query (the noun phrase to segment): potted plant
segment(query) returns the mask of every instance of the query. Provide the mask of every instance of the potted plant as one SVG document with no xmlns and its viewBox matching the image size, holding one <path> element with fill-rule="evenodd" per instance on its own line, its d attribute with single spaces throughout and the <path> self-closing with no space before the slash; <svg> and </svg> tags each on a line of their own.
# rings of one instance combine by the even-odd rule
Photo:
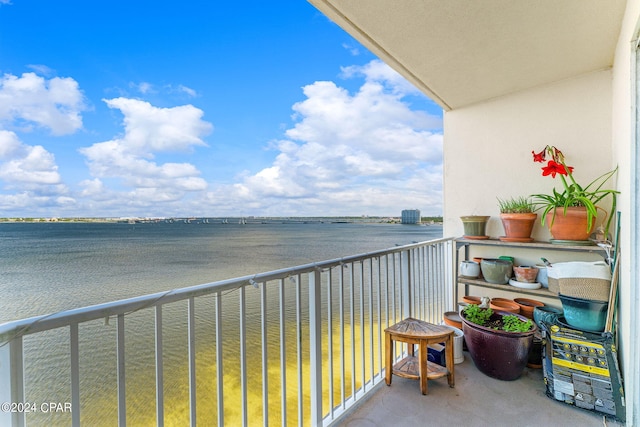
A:
<svg viewBox="0 0 640 427">
<path fill-rule="evenodd" d="M 471 239 L 488 239 L 485 233 L 487 223 L 490 217 L 490 216 L 469 215 L 460 217 L 463 223 L 464 231 L 464 237 Z"/>
<path fill-rule="evenodd" d="M 501 219 L 505 232 L 505 236 L 499 238 L 502 241 L 519 242 L 532 242 L 531 233 L 538 214 L 534 212 L 535 207 L 530 198 L 522 196 L 505 199 L 498 198 Z"/>
<path fill-rule="evenodd" d="M 550 157 L 546 166 L 542 167 L 542 175 L 554 178 L 558 175 L 563 185 L 561 192 L 554 188 L 552 194 L 533 194 L 535 208 L 543 210 L 541 221 L 543 225 L 547 221 L 551 234 L 555 240 L 588 240 L 590 234 L 594 227 L 597 216 L 598 203 L 607 197 L 611 198 L 611 203 L 608 217 L 603 233 L 607 237 L 616 206 L 616 195 L 620 193 L 617 190 L 602 188 L 617 172 L 617 168 L 598 177 L 585 186 L 579 185 L 573 175 L 573 167 L 566 165 L 563 153 L 554 146 L 547 146 L 539 153 L 532 152 L 534 162 L 545 162 L 548 156 Z M 568 227 L 567 231 L 559 229 L 564 226 Z"/>
<path fill-rule="evenodd" d="M 469 304 L 462 312 L 463 332 L 469 353 L 477 368 L 486 375 L 501 380 L 510 381 L 519 378 L 526 366 L 533 343 L 534 335 L 537 329 L 536 325 L 529 319 L 521 315 L 499 311 L 495 311 L 490 308 L 481 308 L 477 305 Z"/>
</svg>

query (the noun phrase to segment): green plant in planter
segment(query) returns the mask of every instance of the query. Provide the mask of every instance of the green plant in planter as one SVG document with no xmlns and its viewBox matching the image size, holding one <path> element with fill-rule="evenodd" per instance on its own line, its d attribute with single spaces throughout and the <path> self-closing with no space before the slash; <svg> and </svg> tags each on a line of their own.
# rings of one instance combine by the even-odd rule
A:
<svg viewBox="0 0 640 427">
<path fill-rule="evenodd" d="M 526 332 L 530 330 L 533 326 L 533 322 L 529 319 L 525 322 L 520 319 L 514 315 L 507 315 L 502 317 L 503 326 L 502 329 L 508 332 Z"/>
<path fill-rule="evenodd" d="M 464 312 L 466 317 L 469 321 L 479 325 L 484 326 L 492 315 L 494 311 L 490 308 L 480 308 L 479 305 L 474 304 L 470 304 L 465 307 Z"/>
<path fill-rule="evenodd" d="M 520 377 L 527 363 L 537 328 L 531 321 L 523 316 L 501 312 L 497 313 L 490 309 L 485 309 L 475 305 L 468 305 L 462 313 L 463 331 L 470 356 L 478 369 L 485 374 L 496 379 L 508 381 L 514 380 Z"/>
<path fill-rule="evenodd" d="M 566 165 L 564 154 L 554 146 L 547 145 L 540 153 L 532 152 L 534 162 L 544 163 L 550 157 L 546 166 L 542 167 L 542 176 L 551 175 L 552 179 L 558 175 L 562 184 L 561 192 L 553 188 L 551 194 L 532 194 L 536 210 L 543 209 L 541 221 L 544 225 L 546 214 L 552 211 L 551 226 L 556 218 L 556 214 L 559 210 L 565 216 L 568 208 L 580 206 L 586 207 L 587 217 L 587 230 L 591 230 L 597 216 L 597 203 L 608 197 L 611 201 L 608 218 L 604 227 L 604 233 L 606 237 L 614 215 L 616 204 L 616 197 L 619 191 L 602 187 L 617 173 L 618 167 L 601 175 L 586 185 L 579 185 L 573 175 L 573 167 Z"/>
<path fill-rule="evenodd" d="M 500 213 L 532 213 L 535 209 L 534 205 L 528 197 L 520 196 L 518 197 L 512 197 L 508 199 L 502 199 L 498 198 L 498 204 Z"/>
<path fill-rule="evenodd" d="M 514 315 L 504 315 L 499 317 L 501 318 L 490 320 L 494 312 L 491 308 L 481 308 L 477 305 L 471 304 L 465 307 L 464 312 L 466 319 L 471 322 L 479 325 L 489 327 L 496 330 L 502 330 L 508 332 L 526 332 L 532 329 L 533 323 L 530 319 L 524 321 Z"/>
</svg>

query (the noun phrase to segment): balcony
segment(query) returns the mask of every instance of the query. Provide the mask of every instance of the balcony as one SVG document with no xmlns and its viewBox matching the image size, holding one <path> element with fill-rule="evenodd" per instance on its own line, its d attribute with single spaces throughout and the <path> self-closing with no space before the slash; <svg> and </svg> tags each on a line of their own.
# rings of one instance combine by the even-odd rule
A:
<svg viewBox="0 0 640 427">
<path fill-rule="evenodd" d="M 428 424 L 562 425 L 602 425 L 602 417 L 545 398 L 541 370 L 527 370 L 523 378 L 513 382 L 496 381 L 480 373 L 469 359 L 456 367 L 456 388 L 450 389 L 445 381 L 429 381 L 430 395 L 420 395 L 417 382 L 394 377 L 392 387 L 384 386 L 384 328 L 408 316 L 439 323 L 443 313 L 453 307 L 455 243 L 451 238 L 430 241 L 155 294 L 16 321 L 0 325 L 0 401 L 28 404 L 0 413 L 0 425 L 245 425 L 412 425 Z M 406 349 L 396 343 L 395 355 L 399 358 Z M 502 417 L 524 415 L 523 422 Z"/>
</svg>

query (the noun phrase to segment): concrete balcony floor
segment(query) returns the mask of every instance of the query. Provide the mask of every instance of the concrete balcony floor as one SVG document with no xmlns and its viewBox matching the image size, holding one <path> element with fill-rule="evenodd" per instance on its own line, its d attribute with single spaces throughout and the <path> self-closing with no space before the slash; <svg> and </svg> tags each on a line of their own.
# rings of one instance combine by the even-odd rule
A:
<svg viewBox="0 0 640 427">
<path fill-rule="evenodd" d="M 448 386 L 446 377 L 428 382 L 428 395 L 421 395 L 418 381 L 394 376 L 390 388 L 383 383 L 379 385 L 379 389 L 347 415 L 338 425 L 342 427 L 405 426 L 523 426 L 582 426 L 624 426 L 612 417 L 605 418 L 600 414 L 571 406 L 554 400 L 546 396 L 542 370 L 526 368 L 521 378 L 514 381 L 501 381 L 486 376 L 476 368 L 468 353 L 465 350 L 465 362 L 455 365 L 455 389 Z"/>
</svg>

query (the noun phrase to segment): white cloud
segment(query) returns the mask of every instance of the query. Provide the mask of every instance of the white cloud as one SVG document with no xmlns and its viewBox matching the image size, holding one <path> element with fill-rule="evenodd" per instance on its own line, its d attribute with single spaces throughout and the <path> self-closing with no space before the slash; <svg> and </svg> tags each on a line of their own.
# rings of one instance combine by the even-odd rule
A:
<svg viewBox="0 0 640 427">
<path fill-rule="evenodd" d="M 56 185 L 61 183 L 60 175 L 53 155 L 47 151 L 41 146 L 31 146 L 21 143 L 16 134 L 10 131 L 0 130 L 0 180 L 2 180 L 10 187 L 20 187 L 24 186 L 31 187 L 36 187 L 42 185 Z"/>
<path fill-rule="evenodd" d="M 354 45 L 346 43 L 342 43 L 342 47 L 346 50 L 353 56 L 358 56 L 360 55 L 360 51 L 358 47 Z"/>
<path fill-rule="evenodd" d="M 91 174 L 78 183 L 78 192 L 72 195 L 62 182 L 53 154 L 41 146 L 27 146 L 11 131 L 0 131 L 0 178 L 5 194 L 0 193 L 0 209 L 25 212 L 28 208 L 39 209 L 40 215 L 110 215 L 114 216 L 229 215 L 396 215 L 404 208 L 419 208 L 426 214 L 440 214 L 442 207 L 442 119 L 411 107 L 407 99 L 416 95 L 415 89 L 384 64 L 374 60 L 365 66 L 343 68 L 343 77 L 364 81 L 353 93 L 333 82 L 319 81 L 303 87 L 304 99 L 293 105 L 293 122 L 279 139 L 268 144 L 275 153 L 274 160 L 260 170 L 244 171 L 230 184 L 207 183 L 189 156 L 206 145 L 204 138 L 214 127 L 203 119 L 204 112 L 190 104 L 163 109 L 141 100 L 122 97 L 103 100 L 109 108 L 122 113 L 122 133 L 80 149 Z M 27 73 L 22 77 L 4 76 L 0 93 L 0 120 L 12 125 L 50 127 L 50 117 L 56 112 L 67 125 L 56 128 L 56 132 L 81 128 L 80 108 L 56 89 L 56 85 L 75 83 L 72 79 L 46 80 Z M 26 98 L 10 109 L 3 100 L 23 94 Z M 179 90 L 190 96 L 197 96 L 195 91 L 181 85 Z M 43 95 L 38 103 L 28 87 Z M 136 90 L 153 91 L 153 86 L 139 86 Z M 76 112 L 78 121 L 68 120 Z M 76 84 L 73 93 L 81 96 Z"/>
<path fill-rule="evenodd" d="M 29 64 L 27 67 L 35 71 L 37 74 L 46 76 L 55 74 L 54 70 L 47 66 L 42 64 Z"/>
<path fill-rule="evenodd" d="M 86 109 L 83 95 L 74 79 L 57 77 L 47 80 L 33 73 L 25 73 L 20 77 L 9 74 L 5 74 L 0 80 L 0 122 L 22 125 L 22 130 L 29 130 L 34 124 L 40 127 L 48 128 L 53 135 L 63 135 L 70 134 L 82 128 L 82 119 L 80 113 Z"/>
<path fill-rule="evenodd" d="M 178 89 L 177 87 L 178 92 L 181 92 L 186 94 L 190 97 L 194 97 L 198 96 L 197 92 L 195 90 L 183 85 L 178 85 Z"/>
<path fill-rule="evenodd" d="M 0 180 L 3 184 L 3 189 L 8 191 L 8 195 L 0 193 L 0 209 L 33 209 L 37 207 L 54 206 L 73 204 L 74 200 L 67 196 L 68 190 L 61 180 L 54 156 L 41 146 L 30 146 L 21 142 L 16 134 L 12 131 L 0 130 Z"/>
<path fill-rule="evenodd" d="M 212 130 L 212 124 L 202 120 L 203 112 L 191 105 L 168 108 L 157 108 L 146 102 L 133 99 L 118 98 L 104 101 L 111 108 L 120 110 L 124 116 L 125 131 L 123 137 L 94 144 L 79 150 L 87 159 L 91 174 L 96 179 L 83 181 L 83 195 L 89 197 L 99 196 L 100 200 L 105 201 L 104 194 L 110 194 L 109 200 L 115 199 L 126 205 L 147 206 L 153 204 L 180 200 L 189 192 L 198 192 L 207 189 L 207 182 L 200 177 L 200 172 L 193 164 L 168 162 L 160 164 L 153 161 L 156 154 L 164 152 L 191 152 L 194 146 L 207 146 L 201 138 Z M 106 185 L 104 179 L 110 180 L 111 185 Z"/>
<path fill-rule="evenodd" d="M 349 78 L 357 76 L 363 76 L 367 82 L 376 82 L 385 85 L 394 92 L 404 94 L 420 94 L 419 90 L 399 74 L 390 67 L 381 61 L 377 60 L 373 60 L 363 66 L 350 66 L 341 68 L 343 78 Z"/>
<path fill-rule="evenodd" d="M 206 145 L 201 137 L 211 132 L 213 128 L 211 124 L 202 120 L 203 111 L 191 105 L 187 105 L 170 108 L 157 108 L 147 102 L 134 99 L 122 98 L 103 100 L 110 108 L 118 109 L 123 113 L 126 136 L 120 141 L 128 151 L 141 153 L 148 155 L 156 151 L 183 151 L 195 145 Z"/>
<path fill-rule="evenodd" d="M 280 152 L 272 165 L 252 175 L 246 176 L 235 185 L 217 189 L 210 194 L 210 199 L 220 206 L 231 200 L 246 209 L 252 209 L 255 214 L 291 215 L 296 213 L 307 215 L 334 215 L 367 213 L 373 215 L 397 214 L 402 208 L 419 207 L 426 213 L 441 213 L 442 139 L 441 118 L 432 116 L 425 112 L 412 110 L 402 97 L 415 91 L 390 68 L 377 60 L 362 67 L 349 67 L 345 77 L 365 76 L 365 82 L 356 93 L 352 94 L 332 82 L 320 81 L 302 88 L 307 99 L 293 105 L 295 125 L 285 132 L 287 139 L 270 144 Z"/>
<path fill-rule="evenodd" d="M 129 84 L 129 88 L 138 93 L 145 95 L 162 93 L 169 94 L 173 94 L 186 95 L 190 98 L 194 98 L 198 96 L 197 91 L 191 88 L 184 85 L 180 84 L 176 86 L 169 84 L 162 86 L 158 88 L 153 84 L 149 82 L 142 82 L 138 83 L 130 82 Z"/>
<path fill-rule="evenodd" d="M 138 92 L 142 94 L 146 94 L 155 93 L 157 92 L 152 84 L 148 82 L 144 82 L 136 83 L 131 82 L 130 84 L 129 82 L 129 87 Z"/>
</svg>

